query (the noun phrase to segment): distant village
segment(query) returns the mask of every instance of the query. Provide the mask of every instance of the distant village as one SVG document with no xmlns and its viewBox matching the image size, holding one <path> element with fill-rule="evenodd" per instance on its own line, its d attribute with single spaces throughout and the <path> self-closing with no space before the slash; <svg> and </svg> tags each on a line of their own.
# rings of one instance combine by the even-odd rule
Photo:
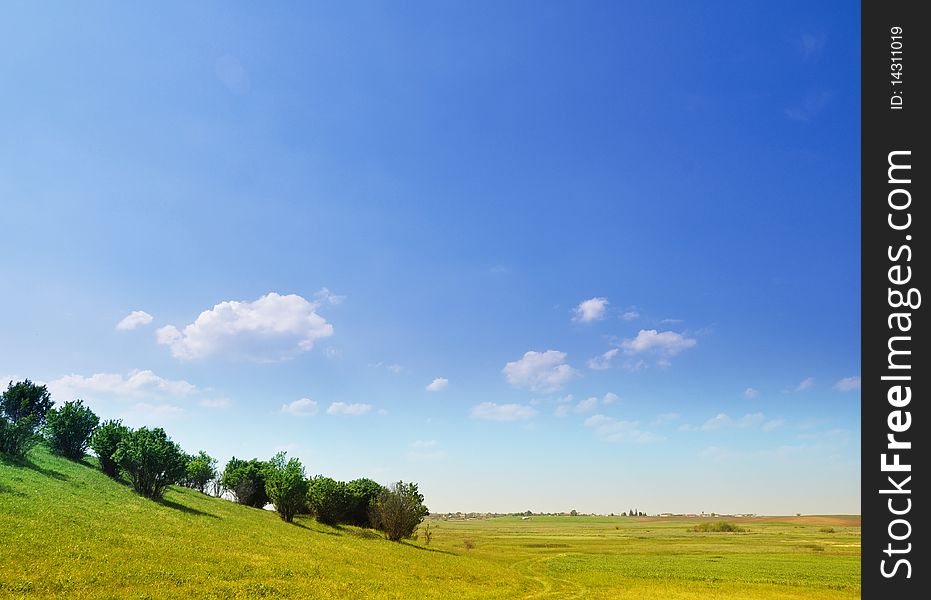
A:
<svg viewBox="0 0 931 600">
<path fill-rule="evenodd" d="M 530 511 L 511 513 L 455 512 L 431 514 L 430 519 L 443 521 L 485 519 L 505 517 L 520 517 L 524 520 L 529 520 L 535 516 L 552 516 L 573 517 L 577 516 L 588 517 L 626 517 L 630 516 L 637 517 L 666 518 L 749 518 L 761 516 L 755 513 L 742 513 L 728 514 L 712 512 L 686 513 L 673 513 L 667 512 L 655 514 L 649 514 L 635 509 L 627 512 L 605 514 L 599 513 L 581 513 L 575 510 L 564 512 L 534 513 Z"/>
</svg>

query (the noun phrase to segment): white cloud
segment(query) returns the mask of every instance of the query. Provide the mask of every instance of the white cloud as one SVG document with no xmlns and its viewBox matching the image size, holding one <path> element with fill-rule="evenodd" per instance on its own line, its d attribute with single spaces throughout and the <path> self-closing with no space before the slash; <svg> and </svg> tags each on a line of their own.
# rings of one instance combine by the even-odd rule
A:
<svg viewBox="0 0 931 600">
<path fill-rule="evenodd" d="M 664 425 L 672 422 L 681 418 L 682 415 L 679 413 L 672 412 L 670 413 L 664 413 L 657 416 L 653 423 L 655 425 Z"/>
<path fill-rule="evenodd" d="M 224 409 L 229 408 L 232 404 L 231 400 L 227 398 L 211 398 L 199 401 L 200 406 L 207 408 L 214 409 Z"/>
<path fill-rule="evenodd" d="M 687 337 L 682 334 L 671 331 L 658 332 L 657 330 L 640 330 L 635 338 L 622 340 L 620 345 L 626 353 L 631 355 L 649 352 L 654 352 L 664 356 L 674 356 L 686 349 L 693 347 L 697 344 L 697 340 Z"/>
<path fill-rule="evenodd" d="M 252 302 L 242 301 L 224 301 L 201 313 L 194 322 L 180 330 L 171 324 L 156 331 L 158 344 L 169 345 L 173 356 L 183 360 L 202 359 L 217 354 L 261 362 L 284 360 L 310 350 L 317 339 L 333 335 L 333 326 L 316 312 L 318 305 L 297 295 L 282 295 L 272 292 Z"/>
<path fill-rule="evenodd" d="M 132 370 L 125 376 L 115 373 L 98 373 L 86 377 L 78 374 L 67 375 L 47 383 L 48 387 L 53 396 L 65 401 L 76 398 L 89 399 L 110 397 L 119 398 L 160 398 L 192 395 L 198 388 L 185 380 L 170 380 L 159 376 L 150 370 Z"/>
<path fill-rule="evenodd" d="M 491 402 L 484 402 L 473 407 L 470 414 L 471 418 L 496 421 L 517 421 L 529 419 L 536 415 L 536 411 L 532 406 L 510 403 L 512 404 L 498 404 Z"/>
<path fill-rule="evenodd" d="M 622 314 L 622 319 L 629 321 L 634 320 L 640 317 L 640 313 L 635 310 L 630 310 L 632 311 L 627 311 Z"/>
<path fill-rule="evenodd" d="M 597 414 L 587 418 L 584 422 L 585 426 L 592 428 L 600 439 L 607 442 L 643 444 L 662 440 L 663 438 L 651 432 L 640 430 L 638 422 L 618 420 L 602 414 Z"/>
<path fill-rule="evenodd" d="M 415 448 L 429 448 L 437 446 L 438 442 L 435 440 L 417 440 L 410 445 Z"/>
<path fill-rule="evenodd" d="M 618 348 L 613 348 L 600 355 L 589 360 L 587 364 L 590 369 L 597 370 L 602 370 L 609 369 L 611 366 L 612 359 L 618 354 L 619 350 Z"/>
<path fill-rule="evenodd" d="M 554 411 L 554 416 L 561 418 L 566 416 L 570 413 L 571 407 L 569 404 L 559 404 Z"/>
<path fill-rule="evenodd" d="M 326 412 L 330 415 L 336 415 L 359 416 L 366 414 L 371 411 L 373 407 L 371 404 L 356 403 L 332 402 Z"/>
<path fill-rule="evenodd" d="M 832 386 L 837 390 L 844 392 L 860 389 L 861 385 L 861 380 L 860 376 L 852 376 L 841 379 Z"/>
<path fill-rule="evenodd" d="M 590 397 L 586 399 L 579 402 L 575 407 L 575 412 L 588 412 L 592 410 L 598 406 L 599 400 L 597 397 Z"/>
<path fill-rule="evenodd" d="M 761 425 L 765 419 L 764 413 L 758 413 L 748 414 L 738 419 L 734 419 L 725 413 L 720 413 L 717 415 L 707 420 L 700 428 L 704 431 L 708 431 L 732 428 L 752 428 Z"/>
<path fill-rule="evenodd" d="M 131 330 L 141 326 L 147 325 L 153 321 L 153 316 L 144 311 L 138 310 L 132 312 L 116 324 L 116 329 L 122 331 Z"/>
<path fill-rule="evenodd" d="M 751 387 L 747 387 L 743 392 L 743 396 L 748 399 L 754 399 L 758 397 L 760 393 L 757 389 Z"/>
<path fill-rule="evenodd" d="M 602 403 L 605 405 L 609 405 L 614 403 L 620 400 L 619 396 L 611 392 L 607 392 L 602 399 Z"/>
<path fill-rule="evenodd" d="M 509 383 L 515 386 L 527 388 L 533 391 L 546 392 L 556 391 L 577 374 L 576 370 L 564 363 L 566 353 L 554 350 L 548 350 L 544 352 L 527 351 L 520 360 L 507 363 L 502 371 Z"/>
<path fill-rule="evenodd" d="M 324 287 L 314 294 L 314 297 L 318 302 L 333 305 L 341 304 L 345 300 L 346 296 L 333 294 L 328 288 Z"/>
<path fill-rule="evenodd" d="M 602 297 L 595 297 L 581 302 L 574 310 L 574 315 L 573 320 L 581 322 L 591 322 L 605 318 L 606 308 L 609 303 L 607 299 Z"/>
<path fill-rule="evenodd" d="M 772 431 L 786 424 L 784 419 L 778 418 L 780 419 L 775 419 L 765 422 L 762 426 L 762 430 L 767 432 Z"/>
<path fill-rule="evenodd" d="M 297 416 L 315 416 L 320 408 L 318 402 L 309 398 L 300 398 L 300 399 L 282 405 L 281 412 Z"/>
<path fill-rule="evenodd" d="M 800 382 L 792 391 L 799 392 L 805 391 L 813 387 L 815 380 L 813 377 L 808 377 Z"/>
<path fill-rule="evenodd" d="M 440 377 L 434 379 L 431 383 L 427 385 L 425 389 L 430 392 L 438 392 L 444 389 L 448 386 L 448 379 Z"/>
</svg>

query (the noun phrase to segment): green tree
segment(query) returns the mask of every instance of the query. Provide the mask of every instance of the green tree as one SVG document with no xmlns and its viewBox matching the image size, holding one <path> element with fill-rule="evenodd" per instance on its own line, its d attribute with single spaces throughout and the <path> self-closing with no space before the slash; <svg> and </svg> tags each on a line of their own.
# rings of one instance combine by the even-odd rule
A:
<svg viewBox="0 0 931 600">
<path fill-rule="evenodd" d="M 265 472 L 267 464 L 256 459 L 248 461 L 233 457 L 226 465 L 221 480 L 222 486 L 232 492 L 237 502 L 241 504 L 258 508 L 262 508 L 269 502 L 265 486 Z"/>
<path fill-rule="evenodd" d="M 361 527 L 374 527 L 372 516 L 375 501 L 384 489 L 382 485 L 370 479 L 362 478 L 348 482 L 347 487 L 349 494 L 349 504 L 344 522 Z"/>
<path fill-rule="evenodd" d="M 187 486 L 204 493 L 209 482 L 217 477 L 217 461 L 202 450 L 196 455 L 187 457 L 185 482 Z"/>
<path fill-rule="evenodd" d="M 161 499 L 166 488 L 182 479 L 185 475 L 185 455 L 179 446 L 169 438 L 163 429 L 159 428 L 150 429 L 143 427 L 130 433 L 120 441 L 113 457 L 116 462 L 128 475 L 135 490 L 145 497 L 156 500 Z"/>
<path fill-rule="evenodd" d="M 286 454 L 280 451 L 268 464 L 265 474 L 265 487 L 267 495 L 282 519 L 289 523 L 293 521 L 294 516 L 306 508 L 306 501 L 308 486 L 303 467 L 297 458 L 292 458 L 285 463 Z"/>
<path fill-rule="evenodd" d="M 412 536 L 417 527 L 429 513 L 428 509 L 423 503 L 423 495 L 418 492 L 417 484 L 398 482 L 381 492 L 375 502 L 374 513 L 377 528 L 383 531 L 386 537 L 390 540 L 395 541 Z"/>
<path fill-rule="evenodd" d="M 14 422 L 0 415 L 0 453 L 22 458 L 35 446 L 39 439 L 35 432 L 37 419 L 34 415 L 29 415 Z"/>
<path fill-rule="evenodd" d="M 307 501 L 309 508 L 319 522 L 330 525 L 345 523 L 352 507 L 352 501 L 350 491 L 346 483 L 323 476 L 316 476 L 309 483 Z"/>
<path fill-rule="evenodd" d="M 117 477 L 119 470 L 119 466 L 114 459 L 114 455 L 120 442 L 130 433 L 129 428 L 123 425 L 120 420 L 107 420 L 97 427 L 90 440 L 90 446 L 98 456 L 102 471 L 110 477 Z"/>
<path fill-rule="evenodd" d="M 0 413 L 14 423 L 30 416 L 35 416 L 34 426 L 39 428 L 45 424 L 46 413 L 51 409 L 53 402 L 45 385 L 37 385 L 27 379 L 15 384 L 10 380 L 7 388 L 0 397 Z"/>
<path fill-rule="evenodd" d="M 74 460 L 80 460 L 84 455 L 91 437 L 99 422 L 97 415 L 80 400 L 67 402 L 59 408 L 48 411 L 46 418 L 45 432 L 49 447 L 55 453 Z"/>
</svg>

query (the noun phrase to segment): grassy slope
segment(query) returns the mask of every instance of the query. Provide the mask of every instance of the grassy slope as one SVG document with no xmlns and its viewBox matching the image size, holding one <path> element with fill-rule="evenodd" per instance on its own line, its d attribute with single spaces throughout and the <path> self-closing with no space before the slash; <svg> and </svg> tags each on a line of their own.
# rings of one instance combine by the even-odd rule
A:
<svg viewBox="0 0 931 600">
<path fill-rule="evenodd" d="M 333 529 L 305 519 L 293 526 L 281 522 L 274 513 L 246 508 L 181 488 L 170 489 L 162 505 L 138 497 L 127 486 L 111 481 L 88 463 L 73 463 L 36 449 L 27 462 L 0 461 L 0 597 L 240 598 L 583 598 L 691 599 L 708 598 L 859 598 L 859 526 L 855 519 L 833 518 L 835 533 L 825 533 L 819 521 L 754 521 L 740 524 L 750 529 L 747 534 L 706 534 L 687 531 L 695 521 L 586 517 L 546 517 L 430 522 L 436 533 L 428 550 L 413 544 L 394 544 L 357 528 Z M 473 550 L 465 550 L 465 539 L 475 542 Z"/>
<path fill-rule="evenodd" d="M 516 597 L 534 586 L 514 573 L 481 560 L 390 542 L 357 529 L 333 529 L 305 519 L 292 526 L 281 521 L 275 513 L 244 507 L 182 488 L 170 489 L 163 505 L 139 497 L 127 486 L 113 482 L 88 463 L 77 463 L 54 457 L 42 448 L 34 450 L 26 463 L 0 459 L 0 597 L 118 597 L 297 598 L 376 597 L 381 598 Z"/>
</svg>

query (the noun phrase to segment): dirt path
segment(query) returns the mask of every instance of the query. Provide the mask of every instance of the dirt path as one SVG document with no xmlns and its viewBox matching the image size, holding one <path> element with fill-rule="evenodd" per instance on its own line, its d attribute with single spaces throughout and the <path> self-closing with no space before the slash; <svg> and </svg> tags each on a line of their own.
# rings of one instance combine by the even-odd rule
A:
<svg viewBox="0 0 931 600">
<path fill-rule="evenodd" d="M 540 585 L 541 589 L 531 593 L 524 598 L 528 600 L 540 598 L 570 600 L 585 598 L 586 590 L 580 585 L 568 579 L 553 576 L 547 572 L 547 562 L 553 559 L 565 556 L 570 553 L 562 553 L 535 557 L 519 561 L 511 566 L 518 574 L 535 582 Z"/>
</svg>

